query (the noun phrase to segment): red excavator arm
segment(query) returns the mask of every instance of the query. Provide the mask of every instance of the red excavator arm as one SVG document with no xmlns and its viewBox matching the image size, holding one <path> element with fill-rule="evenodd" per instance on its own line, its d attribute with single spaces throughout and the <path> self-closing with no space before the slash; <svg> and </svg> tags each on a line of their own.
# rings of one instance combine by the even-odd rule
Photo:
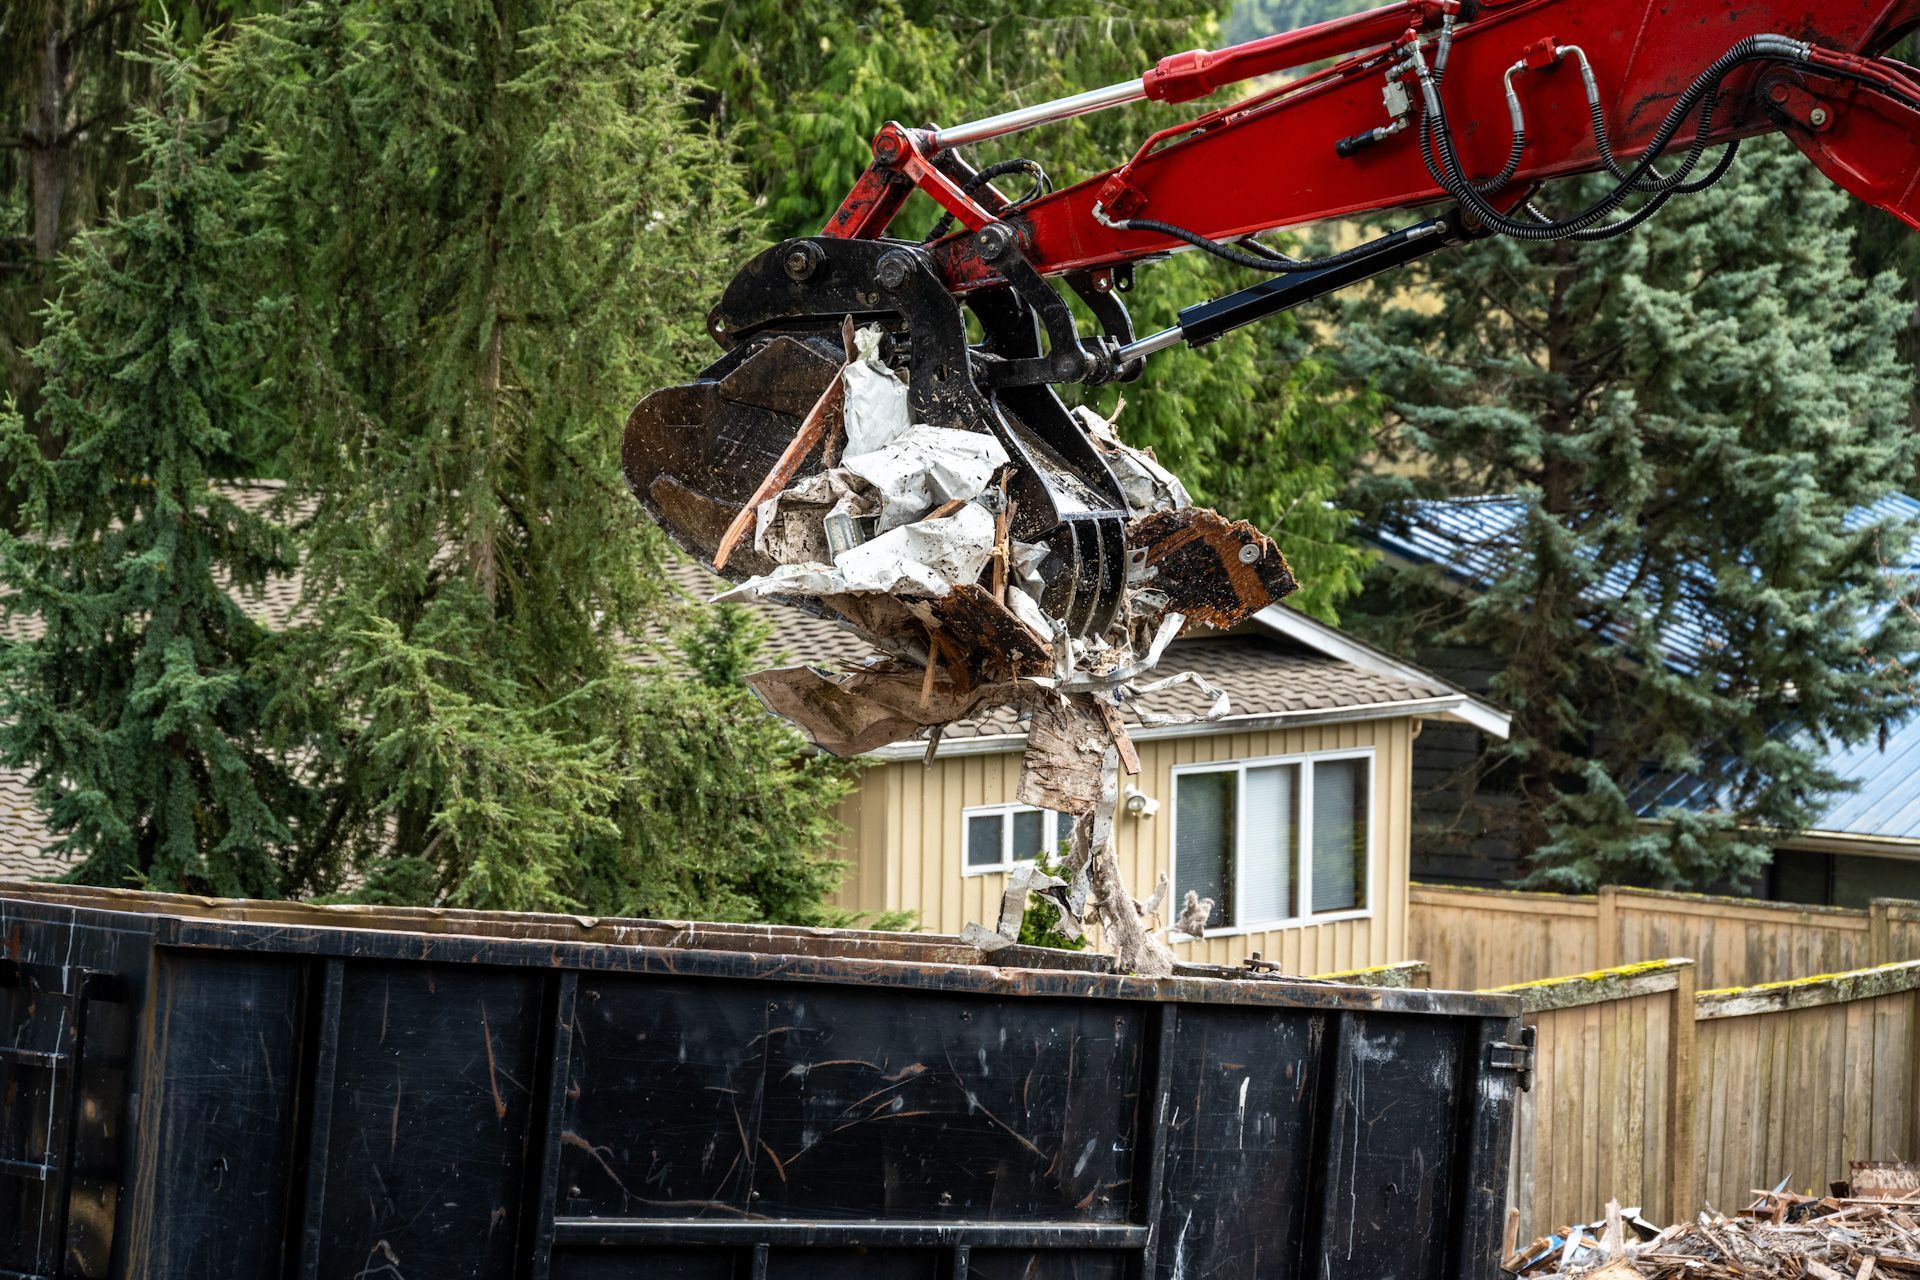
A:
<svg viewBox="0 0 1920 1280">
<path fill-rule="evenodd" d="M 629 418 L 622 459 L 632 490 L 682 545 L 732 577 L 767 574 L 781 563 L 752 532 L 764 502 L 831 469 L 838 456 L 839 389 L 858 326 L 905 383 L 912 421 L 993 434 L 1010 460 L 1000 482 L 1009 539 L 1044 546 L 1042 611 L 1073 637 L 1111 635 L 1146 550 L 1111 447 L 1065 410 L 1052 385 L 1130 380 L 1148 355 L 1184 341 L 1192 346 L 1421 257 L 1495 233 L 1539 241 L 1619 235 L 1724 174 L 1741 137 L 1783 130 L 1832 178 L 1858 196 L 1920 227 L 1920 72 L 1880 55 L 1920 22 L 1920 0 L 1404 0 L 1394 5 L 1222 50 L 1169 56 L 1136 80 L 952 128 L 884 126 L 875 139 L 873 161 L 821 233 L 773 245 L 742 268 L 708 319 L 724 355 L 693 383 L 649 395 Z M 1035 161 L 1018 157 L 976 167 L 966 154 L 1040 125 L 1141 100 L 1187 102 L 1234 83 L 1315 67 L 1147 138 L 1123 165 L 1054 192 Z M 1122 300 L 1136 264 L 1189 248 L 1268 274 L 1261 284 L 1188 307 L 1167 331 L 1137 337 Z M 1299 261 L 1251 237 L 1258 232 L 1362 212 L 1439 206 L 1393 233 L 1327 257 Z M 925 191 L 960 227 L 919 242 L 887 237 L 889 226 L 914 190 Z M 1546 213 L 1533 201 L 1553 178 L 1610 173 L 1609 192 L 1585 208 Z M 1023 173 L 1033 190 L 1013 199 L 993 184 Z"/>
<path fill-rule="evenodd" d="M 1719 143 L 1782 129 L 1842 187 L 1920 227 L 1920 72 L 1875 55 L 1920 22 L 1917 0 L 1791 0 L 1754 4 L 1717 0 L 1528 0 L 1460 5 L 1453 0 L 1405 0 L 1394 5 L 1218 51 L 1173 55 L 1133 82 L 950 129 L 885 126 L 875 140 L 875 161 L 825 227 L 824 236 L 870 239 L 882 234 L 913 188 L 923 189 L 971 232 L 1004 220 L 1030 263 L 1044 275 L 1111 267 L 1182 247 L 1182 240 L 1127 221 L 1169 224 L 1217 240 L 1342 216 L 1430 204 L 1453 195 L 1422 154 L 1428 111 L 1420 81 L 1446 71 L 1437 93 L 1462 170 L 1477 182 L 1504 171 L 1509 193 L 1552 178 L 1603 170 L 1608 159 L 1635 161 L 1655 142 L 1663 122 L 1695 85 L 1718 100 L 1701 138 L 1697 110 L 1674 124 L 1684 142 Z M 1152 135 L 1125 164 L 1013 210 L 982 192 L 969 196 L 942 155 L 1053 121 L 1141 99 L 1177 102 L 1340 54 L 1333 66 Z M 964 233 L 934 246 L 940 275 L 955 291 L 981 287 L 1001 279 Z M 1703 78 L 1748 40 L 1761 42 L 1704 85 Z"/>
</svg>

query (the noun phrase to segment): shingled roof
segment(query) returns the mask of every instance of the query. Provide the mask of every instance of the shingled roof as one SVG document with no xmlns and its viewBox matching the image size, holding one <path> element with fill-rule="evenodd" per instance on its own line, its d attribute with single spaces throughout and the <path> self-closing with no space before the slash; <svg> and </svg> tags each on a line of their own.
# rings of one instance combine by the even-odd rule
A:
<svg viewBox="0 0 1920 1280">
<path fill-rule="evenodd" d="M 1136 714 L 1127 717 L 1137 737 L 1150 738 L 1230 731 L 1274 724 L 1411 715 L 1462 719 L 1503 737 L 1506 716 L 1429 673 L 1415 669 L 1284 606 L 1275 606 L 1231 633 L 1208 632 L 1174 641 L 1160 662 L 1159 675 L 1190 672 L 1229 694 L 1230 712 L 1222 721 L 1146 729 Z M 771 661 L 829 666 L 860 661 L 874 652 L 846 629 L 792 607 L 760 604 L 775 626 L 766 654 Z M 944 732 L 941 755 L 1018 749 L 1025 734 L 1017 707 L 1000 707 L 983 716 L 951 723 Z M 1143 709 L 1165 716 L 1198 715 L 1211 701 L 1190 682 L 1142 700 Z M 683 560 L 668 571 L 675 585 L 690 599 L 707 599 L 726 585 L 699 565 Z M 923 742 L 894 743 L 871 754 L 880 759 L 919 757 L 925 750 Z"/>
<path fill-rule="evenodd" d="M 1232 633 L 1208 632 L 1173 642 L 1159 665 L 1162 675 L 1189 671 L 1229 694 L 1231 707 L 1224 721 L 1146 729 L 1132 716 L 1136 738 L 1170 737 L 1335 720 L 1410 716 L 1458 719 L 1504 736 L 1506 717 L 1468 694 L 1291 609 L 1275 605 Z M 46 851 L 50 838 L 23 771 L 0 769 L 0 878 L 51 878 L 69 865 Z M 765 614 L 774 627 L 765 655 L 770 662 L 827 666 L 859 661 L 873 651 L 850 631 L 786 605 L 749 604 Z M 941 755 L 1017 750 L 1025 732 L 1016 708 L 1006 707 L 947 727 Z M 263 593 L 242 602 L 265 626 L 284 627 L 294 616 L 301 590 L 298 574 L 269 583 Z M 715 575 L 677 554 L 667 570 L 670 583 L 688 601 L 706 601 L 725 586 Z M 1153 696 L 1143 704 L 1160 715 L 1199 714 L 1209 701 L 1189 682 Z M 237 490 L 244 504 L 261 511 L 278 495 L 279 486 L 264 482 Z M 879 759 L 918 758 L 925 744 L 905 741 L 872 753 Z M 658 660 L 643 648 L 635 657 L 642 665 Z"/>
</svg>

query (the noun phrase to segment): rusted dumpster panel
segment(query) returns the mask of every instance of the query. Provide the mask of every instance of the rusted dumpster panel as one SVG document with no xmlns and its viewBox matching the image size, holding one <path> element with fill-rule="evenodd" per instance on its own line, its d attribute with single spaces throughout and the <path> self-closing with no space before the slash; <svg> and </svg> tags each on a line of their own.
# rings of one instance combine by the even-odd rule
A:
<svg viewBox="0 0 1920 1280">
<path fill-rule="evenodd" d="M 1101 958 L 1019 950 L 989 966 L 953 937 L 231 902 L 44 886 L 0 887 L 0 1277 L 321 1277 L 737 1280 L 832 1275 L 838 1280 L 1327 1276 L 1425 1280 L 1493 1274 L 1513 1105 L 1513 1000 L 1494 996 L 1312 984 L 1199 968 L 1152 982 L 1101 972 Z"/>
</svg>

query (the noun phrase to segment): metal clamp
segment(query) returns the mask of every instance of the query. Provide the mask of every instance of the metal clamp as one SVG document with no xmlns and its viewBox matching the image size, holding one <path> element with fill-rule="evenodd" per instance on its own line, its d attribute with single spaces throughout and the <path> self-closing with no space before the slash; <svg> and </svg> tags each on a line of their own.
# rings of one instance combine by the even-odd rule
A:
<svg viewBox="0 0 1920 1280">
<path fill-rule="evenodd" d="M 1535 1051 L 1536 1029 L 1532 1026 L 1523 1026 L 1520 1032 L 1519 1043 L 1497 1041 L 1490 1044 L 1489 1067 L 1495 1070 L 1508 1070 L 1517 1073 L 1519 1086 L 1522 1091 L 1530 1091 L 1535 1067 Z"/>
</svg>

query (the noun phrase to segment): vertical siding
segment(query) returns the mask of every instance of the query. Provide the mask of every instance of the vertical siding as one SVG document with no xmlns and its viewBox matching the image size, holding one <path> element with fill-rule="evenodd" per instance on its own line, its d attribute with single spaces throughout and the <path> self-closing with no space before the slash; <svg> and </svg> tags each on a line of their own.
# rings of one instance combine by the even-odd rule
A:
<svg viewBox="0 0 1920 1280">
<path fill-rule="evenodd" d="M 832 900 L 837 906 L 871 915 L 887 909 L 888 877 L 884 860 L 887 843 L 887 789 L 884 778 L 876 770 L 867 770 L 856 788 L 836 807 L 834 818 L 841 831 L 832 854 L 847 864 L 840 887 Z"/>
<path fill-rule="evenodd" d="M 1371 817 L 1374 845 L 1368 888 L 1370 917 L 1176 943 L 1176 954 L 1194 961 L 1234 964 L 1255 951 L 1292 973 L 1321 973 L 1396 962 L 1407 957 L 1410 772 L 1413 722 L 1404 718 L 1251 733 L 1201 735 L 1139 743 L 1143 775 L 1130 781 L 1163 804 L 1154 819 L 1118 818 L 1117 851 L 1129 888 L 1142 899 L 1151 893 L 1161 871 L 1170 869 L 1173 767 L 1314 752 L 1371 748 L 1375 752 Z M 993 924 L 1004 887 L 1004 875 L 964 875 L 963 809 L 1014 802 L 1021 757 L 1018 752 L 939 758 L 930 768 L 918 762 L 887 763 L 867 769 L 858 794 L 843 807 L 848 846 L 843 854 L 857 865 L 857 888 L 844 891 L 864 910 L 913 908 L 927 930 L 956 934 L 969 922 Z"/>
</svg>

